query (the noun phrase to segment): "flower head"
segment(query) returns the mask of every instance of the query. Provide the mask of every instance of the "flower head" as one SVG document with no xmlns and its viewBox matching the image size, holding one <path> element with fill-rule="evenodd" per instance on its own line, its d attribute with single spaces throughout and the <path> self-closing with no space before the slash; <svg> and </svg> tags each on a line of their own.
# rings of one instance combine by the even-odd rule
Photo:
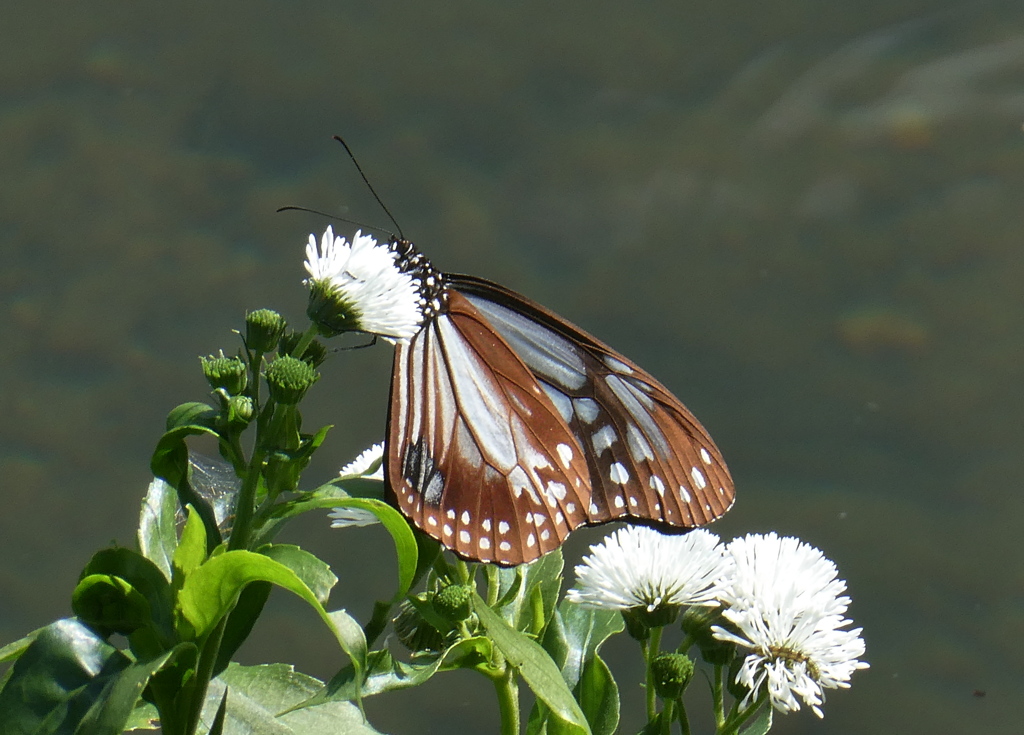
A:
<svg viewBox="0 0 1024 735">
<path fill-rule="evenodd" d="M 651 613 L 660 608 L 677 608 L 686 605 L 717 605 L 718 580 L 729 570 L 731 563 L 724 555 L 717 536 L 701 528 L 685 534 L 665 535 L 644 526 L 625 526 L 604 539 L 602 543 L 591 547 L 591 552 L 576 569 L 576 587 L 567 592 L 567 599 L 585 606 L 621 610 L 639 609 Z"/>
<path fill-rule="evenodd" d="M 734 573 L 719 598 L 727 607 L 722 614 L 739 632 L 733 632 L 719 626 L 712 628 L 715 637 L 750 650 L 737 672 L 736 683 L 748 689 L 746 703 L 756 697 L 765 685 L 773 707 L 784 712 L 800 709 L 798 697 L 820 717 L 825 688 L 848 687 L 852 672 L 869 666 L 858 658 L 866 651 L 860 629 L 846 629 L 852 622 L 844 616 L 850 601 L 843 593 L 846 588 L 845 582 L 837 577 L 837 568 L 819 550 L 792 537 L 770 535 L 751 534 L 728 543 L 726 553 L 735 563 Z"/>
<path fill-rule="evenodd" d="M 318 246 L 314 236 L 310 235 L 306 250 L 305 267 L 310 277 L 304 282 L 311 288 L 307 314 L 325 336 L 333 336 L 346 331 L 360 331 L 394 339 L 410 339 L 419 329 L 422 319 L 417 281 L 409 274 L 400 272 L 395 253 L 386 245 L 358 230 L 350 244 L 344 237 L 335 237 L 332 227 L 328 226 Z"/>
</svg>

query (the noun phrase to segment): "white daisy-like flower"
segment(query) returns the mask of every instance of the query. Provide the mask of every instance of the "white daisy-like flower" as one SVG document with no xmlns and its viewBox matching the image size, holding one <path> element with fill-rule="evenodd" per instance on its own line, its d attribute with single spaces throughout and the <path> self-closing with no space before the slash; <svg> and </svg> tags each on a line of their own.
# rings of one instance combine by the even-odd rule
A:
<svg viewBox="0 0 1024 735">
<path fill-rule="evenodd" d="M 698 529 L 685 534 L 666 535 L 644 526 L 625 526 L 590 548 L 591 552 L 575 570 L 577 586 L 567 592 L 567 599 L 587 607 L 626 610 L 637 608 L 652 612 L 660 607 L 694 605 L 717 606 L 718 583 L 731 567 L 717 536 L 703 529 Z"/>
<path fill-rule="evenodd" d="M 373 445 L 358 455 L 356 459 L 346 465 L 341 469 L 339 474 L 342 478 L 355 477 L 362 477 L 375 480 L 383 481 L 384 477 L 383 461 L 384 443 L 380 442 Z M 372 472 L 368 471 L 373 468 Z"/>
<path fill-rule="evenodd" d="M 306 250 L 305 267 L 310 276 L 304 283 L 311 289 L 307 314 L 329 337 L 345 331 L 359 331 L 399 340 L 409 339 L 418 332 L 423 319 L 419 301 L 418 284 L 410 274 L 400 272 L 396 263 L 396 256 L 385 243 L 379 243 L 374 237 L 357 232 L 350 244 L 344 237 L 335 237 L 332 227 L 328 226 L 318 246 L 315 236 L 310 234 Z"/>
<path fill-rule="evenodd" d="M 836 566 L 817 549 L 795 538 L 770 535 L 750 534 L 729 543 L 725 551 L 735 564 L 731 579 L 720 595 L 721 602 L 728 607 L 721 614 L 739 630 L 738 634 L 719 626 L 711 627 L 715 637 L 750 650 L 736 676 L 736 682 L 750 690 L 743 704 L 748 704 L 766 687 L 772 705 L 782 713 L 800 709 L 798 697 L 820 717 L 825 688 L 848 688 L 852 672 L 870 666 L 857 658 L 866 652 L 861 628 L 846 629 L 853 622 L 843 617 L 851 600 L 845 595 L 846 583 L 838 577 Z"/>
<path fill-rule="evenodd" d="M 384 482 L 383 457 L 384 443 L 377 443 L 360 453 L 357 458 L 343 467 L 339 474 L 342 479 L 360 478 Z M 372 512 L 359 508 L 342 507 L 331 510 L 330 515 L 332 528 L 345 528 L 355 526 L 364 526 L 376 524 L 380 521 Z"/>
</svg>

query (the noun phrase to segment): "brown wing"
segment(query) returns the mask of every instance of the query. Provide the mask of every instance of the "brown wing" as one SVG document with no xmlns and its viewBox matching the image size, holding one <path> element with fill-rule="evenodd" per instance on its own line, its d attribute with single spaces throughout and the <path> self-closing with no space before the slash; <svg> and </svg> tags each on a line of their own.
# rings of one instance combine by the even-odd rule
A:
<svg viewBox="0 0 1024 735">
<path fill-rule="evenodd" d="M 733 504 L 735 488 L 719 449 L 692 413 L 656 379 L 610 347 L 546 309 L 497 284 L 466 276 L 449 276 L 452 286 L 469 299 L 529 367 L 586 453 L 593 491 L 586 523 L 633 519 L 656 525 L 685 528 L 704 525 L 723 515 Z"/>
<path fill-rule="evenodd" d="M 411 341 L 396 348 L 390 407 L 386 469 L 387 483 L 396 506 L 420 528 L 466 559 L 509 565 L 528 562 L 559 546 L 572 528 L 586 522 L 590 496 L 589 470 L 582 448 L 530 370 L 466 298 L 451 291 L 447 310 L 426 325 Z"/>
</svg>

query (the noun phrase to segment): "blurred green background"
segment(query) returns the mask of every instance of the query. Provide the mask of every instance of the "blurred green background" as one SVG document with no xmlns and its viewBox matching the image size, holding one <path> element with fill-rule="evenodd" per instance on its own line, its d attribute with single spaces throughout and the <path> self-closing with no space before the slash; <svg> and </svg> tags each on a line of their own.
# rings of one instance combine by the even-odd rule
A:
<svg viewBox="0 0 1024 735">
<path fill-rule="evenodd" d="M 0 639 L 8 641 L 68 612 L 71 587 L 92 551 L 113 541 L 131 545 L 150 452 L 171 406 L 206 395 L 196 356 L 234 347 L 244 310 L 269 306 L 303 322 L 302 247 L 324 219 L 273 210 L 294 203 L 389 226 L 331 135 L 344 134 L 407 234 L 444 270 L 491 277 L 553 308 L 646 366 L 682 398 L 717 438 L 738 483 L 738 505 L 714 530 L 725 536 L 774 529 L 819 545 L 847 577 L 872 668 L 828 698 L 823 722 L 805 712 L 778 719 L 776 733 L 1018 733 L 1024 690 L 1024 553 L 1021 549 L 1024 325 L 1024 9 L 1019 2 L 746 0 L 556 3 L 265 2 L 12 1 L 0 22 L 0 413 Z M 325 365 L 306 422 L 337 425 L 307 480 L 319 484 L 383 433 L 391 349 L 339 353 Z M 373 723 L 391 733 L 494 733 L 498 720 L 490 686 L 467 674 L 367 704 Z M 290 527 L 288 537 L 331 560 L 341 580 L 333 602 L 366 620 L 373 598 L 390 596 L 394 558 L 382 529 L 331 531 L 325 514 Z M 248 662 L 286 660 L 328 677 L 341 661 L 315 615 L 285 596 L 274 600 L 243 657 Z M 609 647 L 626 700 L 623 733 L 637 730 L 642 700 L 638 659 L 626 640 Z M 603 530 L 575 533 L 566 552 L 577 557 Z"/>
</svg>

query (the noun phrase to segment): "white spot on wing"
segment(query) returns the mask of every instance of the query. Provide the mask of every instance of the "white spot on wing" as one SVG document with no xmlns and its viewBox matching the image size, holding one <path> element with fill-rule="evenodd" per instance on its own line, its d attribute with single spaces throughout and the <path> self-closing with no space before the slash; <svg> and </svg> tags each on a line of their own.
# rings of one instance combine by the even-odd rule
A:
<svg viewBox="0 0 1024 735">
<path fill-rule="evenodd" d="M 481 537 L 478 542 L 479 549 L 489 549 L 491 544 L 490 543 L 490 539 L 486 537 Z"/>
<path fill-rule="evenodd" d="M 511 550 L 511 544 L 507 541 L 503 541 L 499 543 L 499 549 L 504 552 L 507 552 Z"/>
<path fill-rule="evenodd" d="M 704 489 L 707 485 L 706 479 L 701 471 L 695 466 L 691 468 L 691 476 L 695 483 L 698 489 Z"/>
<path fill-rule="evenodd" d="M 706 449 L 702 447 L 700 450 L 700 455 L 702 460 L 706 465 L 710 465 L 712 463 L 712 459 L 710 455 Z"/>
<path fill-rule="evenodd" d="M 555 447 L 564 468 L 568 468 L 570 465 L 574 455 L 573 449 L 568 444 L 560 443 Z"/>
<path fill-rule="evenodd" d="M 573 407 L 576 415 L 580 418 L 583 423 L 588 424 L 593 423 L 598 417 L 600 410 L 599 404 L 592 399 L 588 398 L 573 399 Z"/>
<path fill-rule="evenodd" d="M 484 519 L 481 524 L 483 531 L 490 532 L 492 527 L 492 523 L 490 519 Z"/>
<path fill-rule="evenodd" d="M 498 525 L 498 530 L 501 535 L 507 534 L 510 529 L 510 525 L 505 521 L 500 521 Z"/>
<path fill-rule="evenodd" d="M 661 478 L 653 474 L 650 479 L 650 487 L 656 491 L 660 496 L 663 496 L 665 491 L 665 486 Z"/>
<path fill-rule="evenodd" d="M 532 548 L 536 543 L 535 533 L 530 533 L 527 538 L 527 547 Z"/>
<path fill-rule="evenodd" d="M 614 499 L 614 506 L 620 509 L 625 507 L 625 502 L 622 496 L 616 496 Z"/>
<path fill-rule="evenodd" d="M 618 437 L 611 425 L 606 425 L 592 435 L 592 442 L 595 450 L 595 454 L 599 456 L 616 442 Z"/>
<path fill-rule="evenodd" d="M 680 486 L 679 491 L 680 491 L 680 495 L 682 499 L 685 503 L 690 503 L 692 498 L 689 492 L 685 486 Z"/>
<path fill-rule="evenodd" d="M 465 530 L 461 530 L 459 534 L 459 538 L 462 543 L 468 544 L 471 538 L 469 532 Z"/>
<path fill-rule="evenodd" d="M 468 510 L 464 510 L 461 515 L 460 519 L 462 524 L 467 525 L 471 522 L 471 518 L 470 514 Z"/>
<path fill-rule="evenodd" d="M 627 425 L 627 446 L 631 456 L 635 462 L 654 459 L 654 455 L 649 443 L 636 425 L 631 423 Z"/>
<path fill-rule="evenodd" d="M 628 482 L 630 478 L 629 472 L 624 465 L 618 462 L 614 462 L 611 466 L 609 475 L 612 482 L 622 485 Z"/>
<path fill-rule="evenodd" d="M 449 524 L 445 524 L 443 527 L 443 532 L 445 536 L 449 536 L 453 533 L 452 528 Z"/>
<path fill-rule="evenodd" d="M 608 367 L 612 370 L 622 374 L 629 375 L 633 374 L 634 371 L 627 365 L 621 361 L 611 356 L 605 356 L 603 360 Z"/>
<path fill-rule="evenodd" d="M 435 516 L 431 515 L 427 517 L 427 521 L 428 525 L 433 526 L 437 526 L 437 520 Z"/>
</svg>

